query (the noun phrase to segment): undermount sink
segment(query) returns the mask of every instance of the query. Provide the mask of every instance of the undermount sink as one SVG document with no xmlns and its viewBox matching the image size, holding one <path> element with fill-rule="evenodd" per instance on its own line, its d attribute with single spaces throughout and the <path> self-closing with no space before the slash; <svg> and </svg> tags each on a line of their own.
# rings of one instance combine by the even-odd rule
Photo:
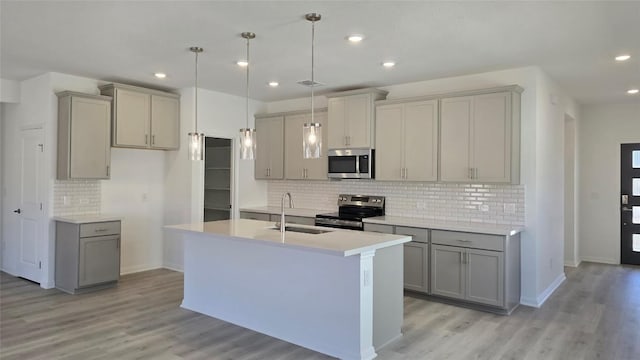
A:
<svg viewBox="0 0 640 360">
<path fill-rule="evenodd" d="M 285 226 L 285 231 L 302 233 L 313 234 L 322 234 L 324 233 L 331 232 L 331 230 L 324 230 L 312 228 L 294 226 L 288 225 Z M 280 230 L 279 224 L 275 224 L 277 225 L 270 229 L 276 230 Z"/>
</svg>

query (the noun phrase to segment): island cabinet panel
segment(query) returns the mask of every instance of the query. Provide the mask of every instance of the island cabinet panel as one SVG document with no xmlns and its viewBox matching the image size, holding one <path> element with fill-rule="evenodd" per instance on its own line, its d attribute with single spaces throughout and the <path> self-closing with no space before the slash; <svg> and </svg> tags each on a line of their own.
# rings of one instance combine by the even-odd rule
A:
<svg viewBox="0 0 640 360">
<path fill-rule="evenodd" d="M 377 105 L 376 110 L 376 180 L 407 181 L 437 181 L 438 127 L 438 100 L 429 101 L 416 101 L 383 105 Z"/>
<path fill-rule="evenodd" d="M 466 296 L 468 300 L 489 305 L 500 306 L 504 306 L 504 287 L 503 283 L 504 279 L 504 266 L 503 253 L 501 252 L 472 249 L 466 249 L 466 280 Z"/>
<path fill-rule="evenodd" d="M 255 121 L 256 133 L 256 140 L 258 149 L 255 160 L 255 168 L 254 177 L 257 179 L 284 179 L 284 116 L 283 115 L 272 116 L 256 117 Z M 300 144 L 300 152 L 302 152 L 302 144 Z"/>
<path fill-rule="evenodd" d="M 57 94 L 59 99 L 58 104 L 58 151 L 57 178 L 62 180 L 71 179 L 108 179 L 110 175 L 110 133 L 111 97 L 69 92 L 62 92 Z"/>
<path fill-rule="evenodd" d="M 326 148 L 322 149 L 321 157 L 317 159 L 305 159 L 303 156 L 303 126 L 307 123 L 311 123 L 311 113 L 285 115 L 284 124 L 285 122 L 285 136 L 284 140 L 285 146 L 285 178 L 290 179 L 299 180 L 303 179 L 308 180 L 327 180 L 327 155 Z M 313 122 L 321 124 L 323 139 L 327 139 L 327 111 L 314 112 L 314 118 Z"/>
<path fill-rule="evenodd" d="M 120 272 L 120 221 L 99 222 L 79 224 L 56 221 L 55 270 L 55 287 L 63 291 L 72 294 L 100 289 L 115 285 L 119 278 Z"/>
<path fill-rule="evenodd" d="M 440 128 L 440 180 L 444 182 L 464 182 L 519 183 L 520 131 L 520 96 L 521 88 L 514 87 L 509 91 L 504 91 L 467 96 L 450 97 L 441 99 Z"/>
<path fill-rule="evenodd" d="M 375 114 L 374 105 L 374 101 L 386 98 L 387 92 L 375 89 L 364 89 L 327 95 L 328 99 L 328 148 L 333 149 L 356 148 L 371 148 L 375 147 L 374 140 L 375 125 L 374 118 Z"/>
<path fill-rule="evenodd" d="M 429 229 L 379 224 L 364 223 L 364 231 L 411 236 L 413 241 L 404 244 L 403 255 L 404 289 L 410 290 L 427 294 L 430 293 L 430 280 L 429 276 L 430 264 L 429 241 Z"/>
<path fill-rule="evenodd" d="M 112 147 L 120 147 L 150 149 L 171 150 L 179 148 L 180 119 L 179 108 L 179 95 L 151 89 L 121 84 L 109 84 L 100 86 L 101 94 L 113 97 L 112 142 Z"/>
</svg>

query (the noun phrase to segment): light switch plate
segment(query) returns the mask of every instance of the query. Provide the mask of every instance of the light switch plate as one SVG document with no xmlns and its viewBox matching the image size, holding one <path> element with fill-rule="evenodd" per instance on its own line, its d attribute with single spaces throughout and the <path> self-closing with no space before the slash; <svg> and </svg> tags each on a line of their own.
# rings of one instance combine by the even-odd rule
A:
<svg viewBox="0 0 640 360">
<path fill-rule="evenodd" d="M 504 206 L 504 213 L 513 214 L 516 212 L 515 204 L 511 203 L 505 203 Z"/>
</svg>

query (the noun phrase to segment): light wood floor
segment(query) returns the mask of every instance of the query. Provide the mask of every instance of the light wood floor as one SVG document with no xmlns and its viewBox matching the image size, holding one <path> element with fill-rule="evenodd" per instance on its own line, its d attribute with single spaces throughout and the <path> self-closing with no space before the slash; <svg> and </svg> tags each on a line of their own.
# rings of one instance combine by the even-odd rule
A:
<svg viewBox="0 0 640 360">
<path fill-rule="evenodd" d="M 1 273 L 0 278 L 0 356 L 1 360 L 22 359 L 295 359 L 330 359 L 324 355 L 215 319 L 179 308 L 182 295 L 182 273 L 166 270 L 155 270 L 122 277 L 117 288 L 81 295 L 68 295 L 56 290 L 43 290 L 33 283 Z M 583 263 L 578 269 L 567 269 L 567 280 L 540 310 L 521 306 L 509 317 L 485 313 L 405 296 L 404 337 L 379 352 L 379 359 L 604 359 L 640 360 L 640 268 Z"/>
</svg>

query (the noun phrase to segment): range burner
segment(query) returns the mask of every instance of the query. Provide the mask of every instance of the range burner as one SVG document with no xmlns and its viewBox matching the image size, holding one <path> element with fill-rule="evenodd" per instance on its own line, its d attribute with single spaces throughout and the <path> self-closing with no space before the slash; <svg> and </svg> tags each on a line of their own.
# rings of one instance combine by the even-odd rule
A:
<svg viewBox="0 0 640 360">
<path fill-rule="evenodd" d="M 337 228 L 357 230 L 364 230 L 362 219 L 368 217 L 383 216 L 385 213 L 385 198 L 380 196 L 354 195 L 342 194 L 338 196 L 339 212 L 316 215 L 315 226 L 321 226 Z"/>
</svg>

